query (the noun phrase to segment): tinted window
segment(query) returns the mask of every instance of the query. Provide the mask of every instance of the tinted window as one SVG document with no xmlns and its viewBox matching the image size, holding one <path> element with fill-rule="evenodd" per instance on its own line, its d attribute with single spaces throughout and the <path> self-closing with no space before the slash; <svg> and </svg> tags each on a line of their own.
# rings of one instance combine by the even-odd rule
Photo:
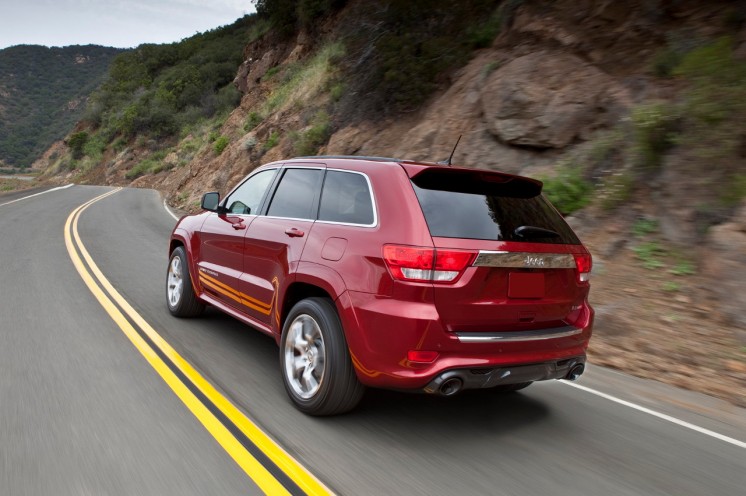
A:
<svg viewBox="0 0 746 496">
<path fill-rule="evenodd" d="M 312 211 L 315 201 L 320 189 L 320 182 L 324 171 L 316 169 L 299 169 L 286 170 L 275 192 L 267 214 L 271 216 L 305 219 L 315 219 L 315 212 Z"/>
<path fill-rule="evenodd" d="M 367 180 L 362 174 L 338 171 L 327 171 L 324 183 L 319 212 L 319 220 L 357 224 L 370 225 L 374 223 L 374 214 L 371 196 Z"/>
<path fill-rule="evenodd" d="M 542 195 L 529 198 L 515 198 L 506 196 L 465 193 L 432 189 L 425 189 L 413 184 L 432 236 L 442 237 L 566 244 L 580 244 L 579 240 L 563 219 Z M 554 231 L 556 236 L 543 234 L 537 230 L 523 230 L 524 236 L 517 235 L 515 229 L 526 226 Z"/>
<path fill-rule="evenodd" d="M 261 205 L 262 200 L 277 170 L 266 170 L 253 175 L 234 191 L 229 197 L 226 203 L 226 206 L 230 212 L 237 214 L 257 214 Z"/>
</svg>

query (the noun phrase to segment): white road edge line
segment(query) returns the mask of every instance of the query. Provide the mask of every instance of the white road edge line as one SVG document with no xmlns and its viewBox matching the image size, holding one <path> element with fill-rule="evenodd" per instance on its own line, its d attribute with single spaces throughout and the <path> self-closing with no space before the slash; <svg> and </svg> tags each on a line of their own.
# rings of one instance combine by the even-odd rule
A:
<svg viewBox="0 0 746 496">
<path fill-rule="evenodd" d="M 44 191 L 13 200 L 5 203 L 0 204 L 0 207 L 18 202 L 23 200 L 41 195 L 47 193 L 60 190 L 66 189 L 75 185 L 71 183 L 64 186 L 57 187 Z"/>
<path fill-rule="evenodd" d="M 163 202 L 164 209 L 166 210 L 168 214 L 170 214 L 177 222 L 179 219 L 168 206 L 166 202 L 166 199 L 164 199 Z"/>
<path fill-rule="evenodd" d="M 746 449 L 746 442 L 741 441 L 679 419 L 674 417 L 616 397 L 581 385 L 561 380 L 560 382 L 567 385 L 601 397 L 608 400 L 628 407 L 672 423 L 681 426 L 742 448 Z"/>
</svg>

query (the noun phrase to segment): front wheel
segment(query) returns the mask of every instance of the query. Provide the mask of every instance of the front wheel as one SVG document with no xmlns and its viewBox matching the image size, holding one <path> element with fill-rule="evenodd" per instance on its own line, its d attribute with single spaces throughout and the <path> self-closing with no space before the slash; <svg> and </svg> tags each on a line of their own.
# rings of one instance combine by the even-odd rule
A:
<svg viewBox="0 0 746 496">
<path fill-rule="evenodd" d="M 328 298 L 314 298 L 303 299 L 293 307 L 285 321 L 280 344 L 280 358 L 283 381 L 288 394 L 298 409 L 308 414 L 319 416 L 340 414 L 351 410 L 359 403 L 365 389 L 357 379 L 339 318 L 332 302 Z"/>
<path fill-rule="evenodd" d="M 167 302 L 168 308 L 171 314 L 178 317 L 192 317 L 201 314 L 204 309 L 204 304 L 198 300 L 194 292 L 189 271 L 187 257 L 184 248 L 180 246 L 172 251 L 168 266 L 166 290 Z"/>
</svg>

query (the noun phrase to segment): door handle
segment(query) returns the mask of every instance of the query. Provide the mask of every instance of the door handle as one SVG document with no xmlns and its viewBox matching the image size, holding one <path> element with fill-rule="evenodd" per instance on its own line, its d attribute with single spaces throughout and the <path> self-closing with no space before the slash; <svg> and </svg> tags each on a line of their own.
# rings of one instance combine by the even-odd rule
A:
<svg viewBox="0 0 746 496">
<path fill-rule="evenodd" d="M 285 234 L 286 234 L 290 237 L 303 237 L 305 233 L 302 231 L 296 228 L 289 228 L 285 230 Z"/>
<path fill-rule="evenodd" d="M 235 230 L 239 230 L 246 229 L 246 225 L 244 224 L 243 220 L 239 220 L 239 221 L 232 224 L 232 226 Z"/>
</svg>

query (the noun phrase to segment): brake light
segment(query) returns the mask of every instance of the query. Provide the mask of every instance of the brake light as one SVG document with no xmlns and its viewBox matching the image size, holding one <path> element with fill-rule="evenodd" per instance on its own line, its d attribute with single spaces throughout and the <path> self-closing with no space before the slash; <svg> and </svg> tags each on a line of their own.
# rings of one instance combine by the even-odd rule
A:
<svg viewBox="0 0 746 496">
<path fill-rule="evenodd" d="M 424 247 L 393 245 L 385 245 L 383 249 L 383 257 L 394 279 L 409 281 L 450 283 L 456 281 L 462 273 L 472 262 L 476 256 L 476 252 L 457 250 L 441 250 Z"/>
<path fill-rule="evenodd" d="M 578 281 L 582 283 L 589 281 L 590 275 L 592 268 L 592 258 L 589 252 L 584 254 L 574 254 L 574 257 L 578 274 Z"/>
</svg>

